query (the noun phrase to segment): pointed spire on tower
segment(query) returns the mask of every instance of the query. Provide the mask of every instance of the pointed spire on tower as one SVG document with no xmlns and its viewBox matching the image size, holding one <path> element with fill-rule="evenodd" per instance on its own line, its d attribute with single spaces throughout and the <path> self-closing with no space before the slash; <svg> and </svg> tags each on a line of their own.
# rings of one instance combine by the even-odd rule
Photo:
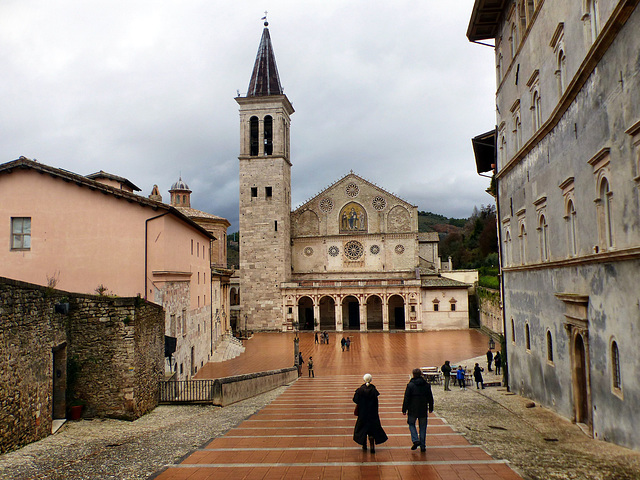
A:
<svg viewBox="0 0 640 480">
<path fill-rule="evenodd" d="M 264 28 L 248 90 L 247 97 L 256 96 L 283 95 L 283 90 L 281 86 L 268 27 L 265 14 L 264 21 Z"/>
</svg>

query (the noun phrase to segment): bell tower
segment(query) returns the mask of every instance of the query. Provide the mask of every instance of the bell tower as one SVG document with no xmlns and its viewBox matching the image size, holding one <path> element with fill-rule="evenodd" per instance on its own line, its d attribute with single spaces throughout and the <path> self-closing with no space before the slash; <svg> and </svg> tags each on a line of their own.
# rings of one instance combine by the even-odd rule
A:
<svg viewBox="0 0 640 480">
<path fill-rule="evenodd" d="M 294 111 L 281 86 L 267 22 L 265 21 L 262 36 L 246 96 L 240 96 L 235 99 L 239 105 L 240 125 L 239 185 L 240 189 L 240 273 L 241 311 L 240 326 L 249 329 L 265 330 L 282 329 L 284 321 L 281 284 L 290 280 L 291 272 L 290 218 L 291 206 L 290 118 Z"/>
</svg>

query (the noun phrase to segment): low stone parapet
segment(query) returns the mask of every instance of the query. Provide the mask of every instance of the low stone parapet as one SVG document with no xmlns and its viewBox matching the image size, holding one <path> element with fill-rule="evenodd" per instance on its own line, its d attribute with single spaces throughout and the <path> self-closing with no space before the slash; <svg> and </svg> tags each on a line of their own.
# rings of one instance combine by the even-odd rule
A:
<svg viewBox="0 0 640 480">
<path fill-rule="evenodd" d="M 297 368 L 292 367 L 282 369 L 225 377 L 213 380 L 209 379 L 178 381 L 169 381 L 161 382 L 160 389 L 160 403 L 182 404 L 203 403 L 221 406 L 226 406 L 242 400 L 248 399 L 292 382 L 298 378 Z"/>
<path fill-rule="evenodd" d="M 296 367 L 290 367 L 282 369 L 267 371 L 221 378 L 215 380 L 214 393 L 215 391 L 213 404 L 224 406 L 243 400 L 250 398 L 290 383 L 298 378 L 298 373 Z"/>
</svg>

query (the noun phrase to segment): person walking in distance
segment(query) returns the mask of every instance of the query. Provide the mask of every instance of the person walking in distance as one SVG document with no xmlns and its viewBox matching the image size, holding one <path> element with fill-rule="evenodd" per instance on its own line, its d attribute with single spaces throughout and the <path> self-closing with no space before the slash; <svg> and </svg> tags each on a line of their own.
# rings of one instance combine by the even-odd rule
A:
<svg viewBox="0 0 640 480">
<path fill-rule="evenodd" d="M 384 430 L 381 425 L 378 409 L 378 396 L 380 395 L 375 386 L 371 383 L 372 379 L 371 375 L 367 373 L 363 378 L 365 383 L 356 390 L 352 401 L 356 404 L 354 414 L 358 416 L 354 429 L 353 440 L 362 446 L 363 451 L 367 451 L 367 439 L 369 440 L 371 453 L 375 453 L 375 446 L 385 442 L 388 438 Z"/>
<path fill-rule="evenodd" d="M 456 378 L 460 387 L 461 390 L 466 390 L 465 371 L 461 365 L 457 368 L 456 374 Z"/>
<path fill-rule="evenodd" d="M 478 389 L 483 388 L 481 389 L 485 389 L 483 381 L 482 372 L 484 369 L 480 367 L 478 363 L 476 363 L 474 369 L 474 380 Z"/>
<path fill-rule="evenodd" d="M 450 391 L 449 384 L 450 384 L 450 380 L 451 368 L 450 363 L 448 360 L 442 365 L 441 369 L 444 379 L 444 391 Z"/>
<path fill-rule="evenodd" d="M 346 342 L 346 341 L 344 337 L 342 337 L 341 342 L 341 348 L 344 353 Z"/>
<path fill-rule="evenodd" d="M 494 362 L 496 373 L 496 375 L 500 375 L 501 373 L 502 359 L 501 354 L 499 351 L 495 353 Z"/>
<path fill-rule="evenodd" d="M 312 356 L 310 356 L 307 362 L 309 377 L 315 377 L 314 370 L 314 366 Z"/>
<path fill-rule="evenodd" d="M 493 358 L 493 354 L 491 350 L 492 349 L 489 349 L 486 354 L 488 366 L 488 371 L 491 372 L 492 370 L 491 366 L 492 364 Z"/>
<path fill-rule="evenodd" d="M 299 352 L 298 355 L 298 376 L 301 376 L 302 372 L 302 367 L 304 363 L 303 357 L 301 352 Z"/>
<path fill-rule="evenodd" d="M 428 413 L 433 412 L 434 402 L 431 387 L 422 374 L 420 368 L 415 368 L 412 372 L 412 377 L 406 388 L 403 401 L 402 410 L 403 415 L 407 415 L 407 421 L 413 443 L 411 449 L 416 450 L 419 445 L 421 453 L 426 451 L 426 436 Z M 419 429 L 419 433 L 414 424 L 418 421 Z"/>
</svg>

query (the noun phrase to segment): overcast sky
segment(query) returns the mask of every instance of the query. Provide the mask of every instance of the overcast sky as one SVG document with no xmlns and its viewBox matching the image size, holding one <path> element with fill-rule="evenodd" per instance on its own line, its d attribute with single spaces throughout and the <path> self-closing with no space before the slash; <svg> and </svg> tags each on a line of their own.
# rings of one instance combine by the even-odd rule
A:
<svg viewBox="0 0 640 480">
<path fill-rule="evenodd" d="M 282 87 L 295 108 L 291 128 L 292 198 L 294 208 L 352 171 L 424 210 L 455 217 L 469 217 L 474 207 L 492 202 L 486 191 L 488 179 L 477 176 L 470 138 L 495 127 L 495 84 L 493 48 L 470 43 L 465 36 L 474 0 L 433 1 L 429 0 L 270 0 L 258 1 L 184 0 L 176 1 L 116 0 L 1 0 L 0 5 L 0 164 L 24 156 L 84 175 L 101 170 L 128 178 L 147 196 L 156 183 L 166 203 L 169 199 L 168 189 L 181 175 L 192 191 L 192 207 L 230 219 L 230 232 L 237 231 L 239 127 L 237 92 L 246 93 L 263 28 L 261 19 L 266 9 Z"/>
</svg>

